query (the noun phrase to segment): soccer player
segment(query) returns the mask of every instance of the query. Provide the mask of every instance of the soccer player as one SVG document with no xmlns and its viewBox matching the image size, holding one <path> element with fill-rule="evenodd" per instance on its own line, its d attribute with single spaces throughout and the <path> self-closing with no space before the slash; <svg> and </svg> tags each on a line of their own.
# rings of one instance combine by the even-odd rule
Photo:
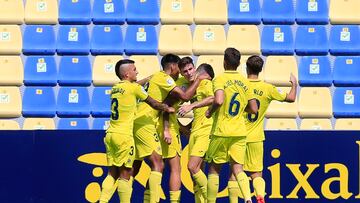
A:
<svg viewBox="0 0 360 203">
<path fill-rule="evenodd" d="M 246 131 L 244 118 L 242 114 L 245 111 L 249 113 L 257 113 L 258 109 L 254 97 L 249 81 L 238 72 L 236 71 L 240 63 L 241 56 L 239 51 L 234 48 L 226 48 L 224 56 L 224 66 L 225 72 L 217 77 L 213 80 L 213 86 L 215 98 L 213 103 L 206 112 L 206 117 L 210 118 L 214 113 L 212 130 L 211 135 L 211 139 L 208 150 L 206 154 L 206 159 L 209 164 L 209 169 L 207 191 L 207 202 L 210 203 L 216 202 L 216 197 L 219 185 L 219 174 L 221 169 L 221 165 L 230 161 L 232 174 L 235 176 L 246 203 L 251 203 L 251 197 L 248 177 L 243 170 L 246 146 Z"/>
<path fill-rule="evenodd" d="M 165 104 L 160 103 L 150 97 L 142 87 L 136 83 L 138 73 L 134 64 L 134 61 L 126 59 L 117 62 L 115 68 L 116 75 L 120 78 L 121 81 L 112 87 L 111 98 L 111 113 L 110 126 L 107 131 L 104 140 L 109 168 L 108 174 L 102 184 L 102 190 L 100 200 L 101 203 L 108 202 L 112 195 L 115 182 L 119 178 L 117 187 L 121 202 L 130 202 L 132 191 L 131 169 L 135 156 L 135 152 L 133 134 L 133 121 L 135 116 L 137 101 L 138 99 L 142 100 L 153 108 L 164 111 L 171 112 L 176 111 L 171 107 L 169 107 Z"/>
<path fill-rule="evenodd" d="M 255 98 L 259 109 L 257 114 L 252 114 L 249 113 L 245 114 L 245 122 L 247 130 L 246 151 L 244 170 L 250 173 L 250 174 L 258 203 L 265 203 L 264 197 L 265 195 L 265 182 L 262 177 L 263 163 L 263 143 L 265 139 L 264 128 L 263 130 L 265 113 L 272 100 L 290 102 L 294 102 L 296 98 L 297 86 L 297 81 L 293 74 L 290 75 L 291 89 L 288 94 L 278 91 L 276 87 L 270 84 L 264 82 L 258 79 L 259 74 L 262 70 L 264 61 L 258 56 L 252 56 L 246 61 L 247 69 L 247 75 L 253 89 Z M 234 182 L 235 178 L 232 176 L 228 184 L 230 201 L 232 203 L 237 202 L 238 198 L 237 191 L 238 187 Z"/>
</svg>

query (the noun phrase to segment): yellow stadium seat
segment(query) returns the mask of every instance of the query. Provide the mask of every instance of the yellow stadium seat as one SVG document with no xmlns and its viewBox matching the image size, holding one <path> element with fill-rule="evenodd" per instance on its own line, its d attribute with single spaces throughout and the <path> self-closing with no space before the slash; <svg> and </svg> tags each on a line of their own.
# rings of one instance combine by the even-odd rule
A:
<svg viewBox="0 0 360 203">
<path fill-rule="evenodd" d="M 266 117 L 269 118 L 296 118 L 298 115 L 298 106 L 297 101 L 296 101 L 292 103 L 275 101 L 272 101 L 269 106 L 267 111 L 266 112 Z M 289 87 L 277 87 L 279 91 L 287 93 L 289 92 L 291 88 Z"/>
<path fill-rule="evenodd" d="M 160 55 L 164 55 L 170 53 L 182 55 L 191 55 L 192 53 L 192 37 L 190 27 L 187 25 L 164 25 L 160 27 L 159 38 L 159 43 L 158 47 Z"/>
<path fill-rule="evenodd" d="M 227 39 L 227 47 L 233 47 L 239 50 L 241 54 L 249 55 L 253 54 L 257 55 L 261 53 L 260 50 L 260 36 L 259 31 L 256 25 L 231 25 L 228 30 Z"/>
<path fill-rule="evenodd" d="M 215 55 L 218 54 L 223 54 L 225 50 L 226 46 L 226 37 L 224 27 L 221 25 L 197 25 L 194 32 L 193 41 L 193 51 L 194 55 L 211 54 Z"/>
<path fill-rule="evenodd" d="M 20 56 L 0 56 L 0 85 L 22 86 L 23 82 L 24 76 L 23 64 Z"/>
<path fill-rule="evenodd" d="M 194 20 L 196 24 L 226 24 L 228 20 L 227 7 L 227 1 L 225 0 L 196 0 L 194 10 Z"/>
<path fill-rule="evenodd" d="M 160 66 L 159 61 L 157 56 L 145 55 L 134 55 L 130 57 L 130 59 L 135 61 L 135 63 L 138 73 L 137 79 L 140 80 L 146 77 L 150 76 L 155 73 L 159 71 L 160 71 Z"/>
<path fill-rule="evenodd" d="M 330 91 L 330 89 L 326 87 L 302 87 L 299 96 L 299 116 L 302 118 L 331 118 L 332 116 L 332 99 Z"/>
<path fill-rule="evenodd" d="M 21 53 L 22 51 L 22 36 L 20 28 L 20 26 L 16 25 L 0 25 L 0 54 L 3 55 L 17 55 Z"/>
<path fill-rule="evenodd" d="M 278 86 L 291 86 L 291 83 L 289 82 L 290 78 L 290 73 L 293 73 L 298 79 L 298 71 L 296 58 L 293 56 L 268 56 L 265 62 L 264 73 L 265 81 L 275 85 Z"/>
<path fill-rule="evenodd" d="M 267 119 L 266 126 L 266 130 L 298 130 L 298 125 L 297 127 L 296 119 L 279 119 L 273 118 L 271 119 Z"/>
<path fill-rule="evenodd" d="M 193 22 L 193 1 L 191 0 L 162 0 L 161 2 L 160 15 L 161 23 L 164 24 L 192 24 Z"/>
<path fill-rule="evenodd" d="M 0 0 L 0 24 L 23 24 L 24 20 L 24 7 L 23 0 Z"/>
<path fill-rule="evenodd" d="M 331 24 L 360 24 L 360 1 L 358 0 L 331 0 L 330 3 L 329 15 Z"/>
<path fill-rule="evenodd" d="M 116 76 L 115 69 L 115 65 L 119 60 L 123 59 L 123 57 L 118 55 L 104 55 L 100 56 L 100 55 L 95 57 L 93 65 L 93 74 L 92 79 L 93 77 L 93 84 L 96 86 L 111 86 L 120 81 L 120 79 Z"/>
<path fill-rule="evenodd" d="M 12 118 L 19 117 L 21 116 L 22 108 L 22 101 L 20 91 L 18 87 L 1 86 L 0 89 L 0 117 L 3 118 Z"/>
<path fill-rule="evenodd" d="M 224 71 L 223 61 L 224 57 L 223 55 L 200 55 L 197 60 L 196 64 L 196 68 L 197 67 L 203 63 L 207 63 L 211 65 L 213 68 L 215 75 L 216 76 L 223 73 Z"/>
<path fill-rule="evenodd" d="M 349 118 L 351 119 L 336 119 L 335 126 L 334 130 L 360 130 L 360 119 L 353 119 Z"/>
<path fill-rule="evenodd" d="M 24 120 L 23 129 L 24 130 L 52 130 L 56 129 L 55 127 L 55 123 L 53 119 L 51 118 L 27 118 Z"/>
<path fill-rule="evenodd" d="M 25 22 L 28 24 L 57 24 L 58 22 L 58 1 L 54 0 L 26 0 L 25 11 Z"/>
<path fill-rule="evenodd" d="M 331 120 L 329 119 L 302 119 L 300 127 L 300 130 L 330 130 L 334 129 L 332 127 Z"/>
<path fill-rule="evenodd" d="M 19 126 L 18 122 L 17 122 L 14 120 L 6 120 L 0 119 L 0 130 L 20 130 L 20 126 Z"/>
</svg>

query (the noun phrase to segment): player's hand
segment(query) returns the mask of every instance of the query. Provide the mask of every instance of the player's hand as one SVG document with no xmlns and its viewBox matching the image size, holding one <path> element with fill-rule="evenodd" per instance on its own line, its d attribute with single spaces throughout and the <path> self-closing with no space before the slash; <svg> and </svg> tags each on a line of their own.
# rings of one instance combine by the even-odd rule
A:
<svg viewBox="0 0 360 203">
<path fill-rule="evenodd" d="M 197 75 L 197 79 L 202 80 L 206 79 L 211 80 L 211 77 L 206 73 L 201 73 L 203 74 Z"/>
<path fill-rule="evenodd" d="M 210 109 L 208 109 L 205 114 L 206 117 L 209 118 L 211 117 L 211 114 Z"/>
<path fill-rule="evenodd" d="M 189 112 L 193 109 L 192 106 L 193 105 L 184 105 L 180 107 L 178 111 L 178 114 L 182 117 L 183 117 Z"/>
<path fill-rule="evenodd" d="M 290 76 L 290 81 L 293 85 L 297 85 L 297 80 L 295 76 L 291 73 Z"/>
<path fill-rule="evenodd" d="M 171 107 L 167 107 L 166 110 L 167 113 L 174 113 L 176 111 L 175 108 Z"/>
<path fill-rule="evenodd" d="M 165 130 L 164 131 L 164 141 L 168 144 L 170 145 L 172 141 L 172 138 L 170 133 L 168 129 L 167 129 Z"/>
</svg>

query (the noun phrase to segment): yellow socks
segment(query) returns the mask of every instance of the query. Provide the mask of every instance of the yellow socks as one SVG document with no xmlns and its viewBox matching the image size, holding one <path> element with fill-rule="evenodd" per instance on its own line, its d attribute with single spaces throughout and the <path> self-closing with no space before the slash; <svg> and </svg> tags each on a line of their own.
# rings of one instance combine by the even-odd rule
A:
<svg viewBox="0 0 360 203">
<path fill-rule="evenodd" d="M 177 190 L 179 191 L 170 191 L 170 202 L 173 203 L 180 203 L 181 190 Z"/>
<path fill-rule="evenodd" d="M 253 186 L 257 197 L 258 196 L 264 197 L 265 195 L 265 180 L 261 177 L 255 177 L 257 178 L 253 179 Z"/>
<path fill-rule="evenodd" d="M 207 196 L 204 197 L 202 194 L 202 193 L 198 185 L 196 184 L 194 184 L 194 195 L 195 203 L 205 203 L 205 198 L 207 198 Z"/>
<path fill-rule="evenodd" d="M 132 191 L 132 182 L 131 178 L 130 180 L 123 179 L 119 179 L 118 184 L 118 192 L 120 200 L 120 202 L 125 203 L 130 203 Z"/>
<path fill-rule="evenodd" d="M 233 180 L 229 180 L 228 183 L 229 200 L 230 203 L 237 203 L 238 201 L 239 191 L 240 193 L 238 182 Z"/>
<path fill-rule="evenodd" d="M 207 179 L 206 175 L 201 171 L 203 170 L 199 170 L 196 174 L 193 175 L 193 178 L 196 184 L 197 186 L 198 184 L 199 189 L 200 189 L 203 196 L 203 197 L 207 197 Z"/>
<path fill-rule="evenodd" d="M 240 190 L 243 195 L 245 201 L 251 199 L 251 195 L 250 186 L 249 180 L 246 174 L 247 173 L 241 172 L 240 173 L 236 175 L 236 179 L 238 183 Z"/>
<path fill-rule="evenodd" d="M 150 193 L 149 189 L 146 189 L 144 193 L 144 199 L 143 203 L 149 203 L 150 201 Z"/>
<path fill-rule="evenodd" d="M 216 198 L 219 186 L 219 175 L 215 174 L 209 174 L 208 176 L 207 193 L 207 202 L 210 203 L 214 203 L 216 202 Z"/>
<path fill-rule="evenodd" d="M 114 191 L 113 187 L 115 183 L 115 182 L 114 178 L 110 175 L 107 175 L 107 176 L 102 183 L 102 189 L 100 197 L 100 203 L 107 203 L 110 199 L 112 196 Z"/>
<path fill-rule="evenodd" d="M 160 187 L 162 178 L 162 174 L 160 172 L 152 171 L 151 170 L 150 176 L 148 181 L 149 181 L 150 199 L 150 203 L 155 203 L 159 201 L 160 197 Z"/>
</svg>

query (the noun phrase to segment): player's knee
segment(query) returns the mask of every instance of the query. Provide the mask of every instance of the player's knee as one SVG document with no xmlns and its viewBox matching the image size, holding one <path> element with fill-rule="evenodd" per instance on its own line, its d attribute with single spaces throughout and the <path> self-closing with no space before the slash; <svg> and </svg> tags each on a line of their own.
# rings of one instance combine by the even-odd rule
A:
<svg viewBox="0 0 360 203">
<path fill-rule="evenodd" d="M 199 167 L 195 164 L 191 162 L 189 162 L 187 166 L 188 169 L 191 174 L 195 174 L 199 171 Z"/>
<path fill-rule="evenodd" d="M 162 172 L 164 168 L 164 164 L 163 160 L 161 156 L 155 153 L 153 153 L 150 158 L 150 159 L 152 163 L 152 167 L 153 167 L 152 169 L 156 171 Z"/>
</svg>

